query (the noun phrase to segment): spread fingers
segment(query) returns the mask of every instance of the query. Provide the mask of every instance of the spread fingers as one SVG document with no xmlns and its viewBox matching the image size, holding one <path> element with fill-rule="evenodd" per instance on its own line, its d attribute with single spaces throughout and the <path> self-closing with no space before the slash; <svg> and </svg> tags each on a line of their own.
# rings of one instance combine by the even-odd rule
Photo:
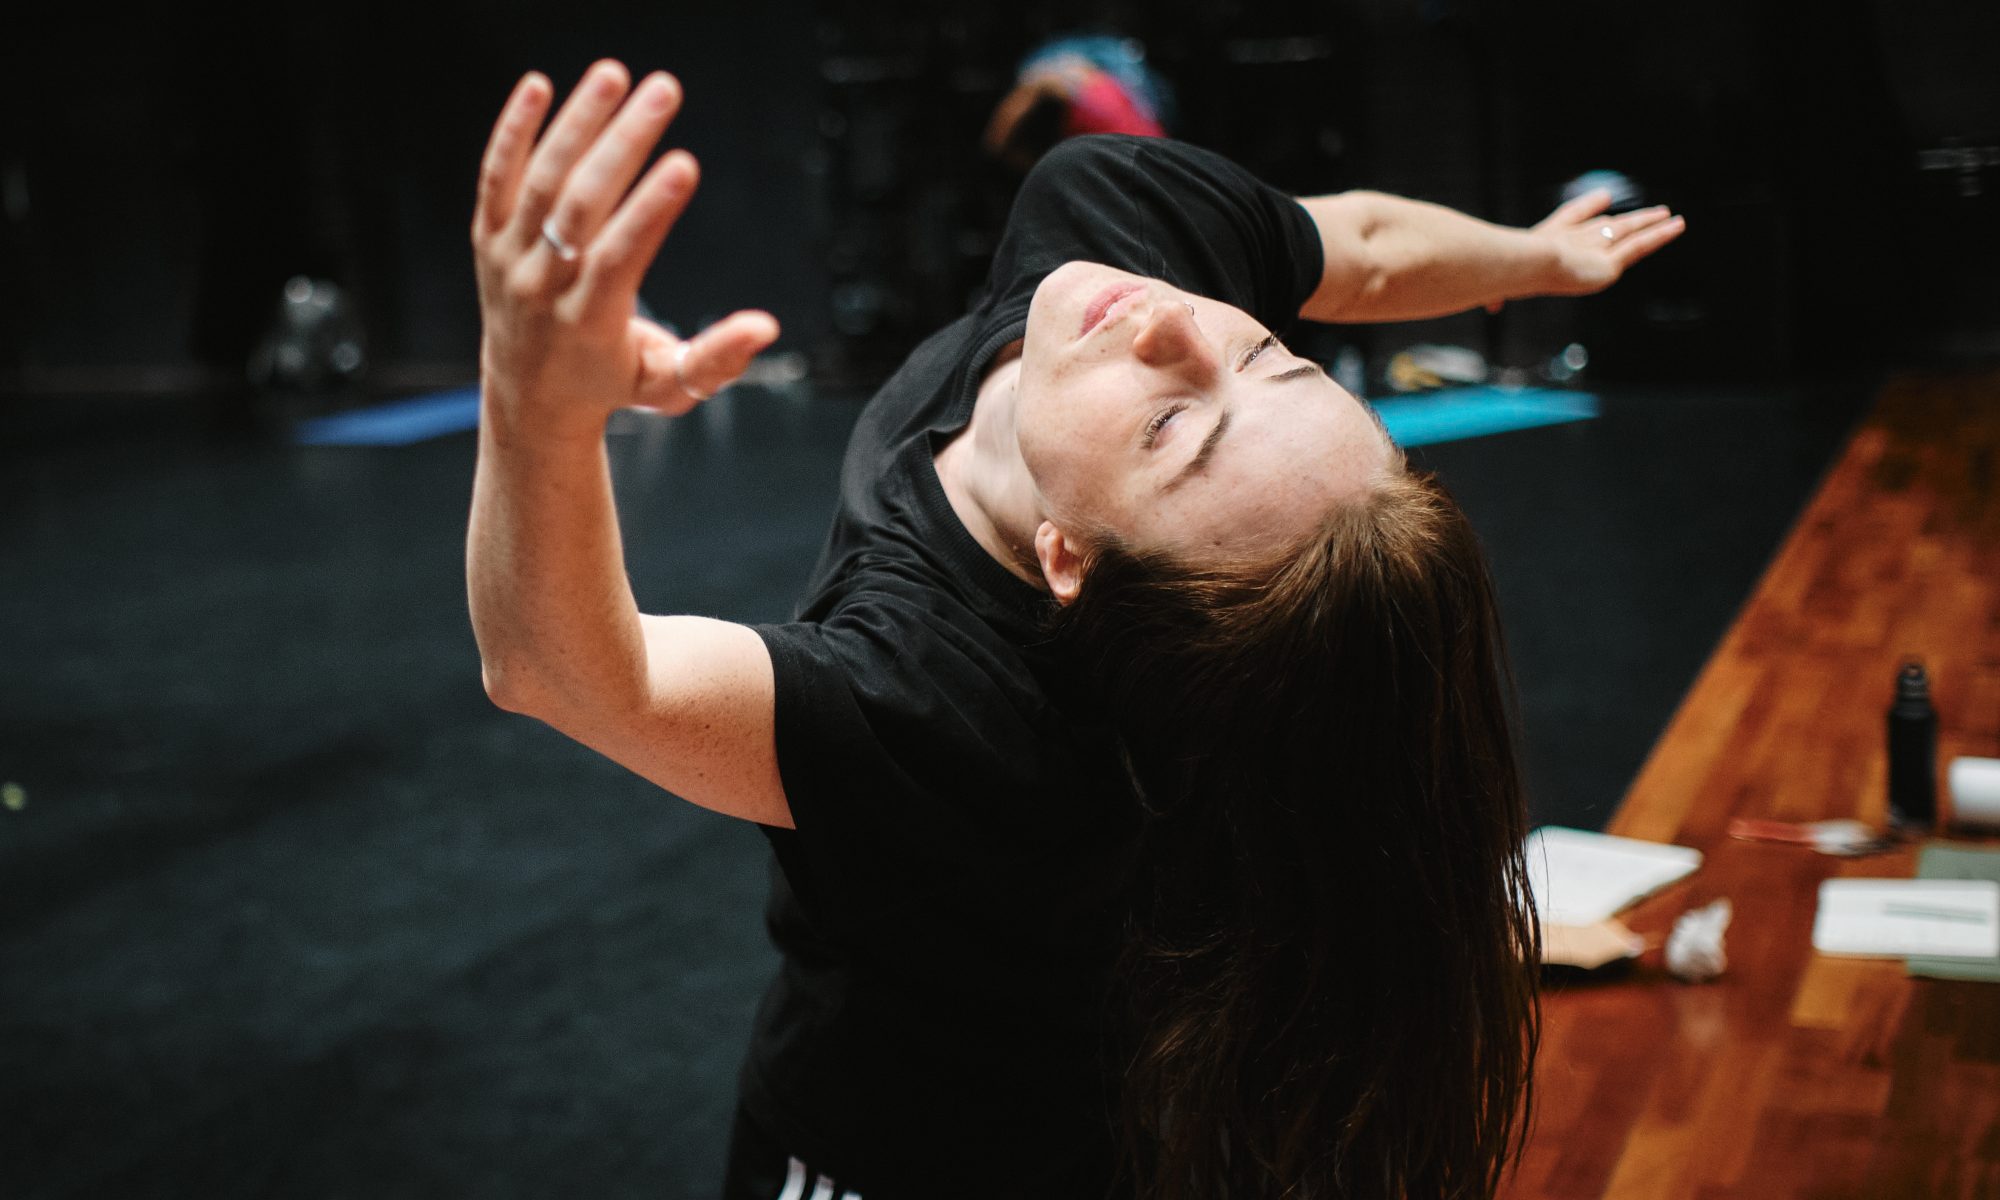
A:
<svg viewBox="0 0 2000 1200">
<path fill-rule="evenodd" d="M 1622 269 L 1649 255 L 1677 238 L 1686 228 L 1685 219 L 1679 215 L 1662 220 L 1657 219 L 1618 239 L 1611 251 Z"/>
<path fill-rule="evenodd" d="M 589 246 L 626 192 L 679 107 L 682 95 L 678 82 L 663 72 L 657 72 L 643 81 L 571 171 L 544 225 L 561 243 L 581 249 Z"/>
<path fill-rule="evenodd" d="M 607 59 L 594 65 L 565 102 L 530 158 L 510 221 L 511 237 L 518 248 L 527 249 L 542 236 L 542 228 L 573 169 L 595 142 L 627 93 L 630 78 L 622 64 Z"/>
</svg>

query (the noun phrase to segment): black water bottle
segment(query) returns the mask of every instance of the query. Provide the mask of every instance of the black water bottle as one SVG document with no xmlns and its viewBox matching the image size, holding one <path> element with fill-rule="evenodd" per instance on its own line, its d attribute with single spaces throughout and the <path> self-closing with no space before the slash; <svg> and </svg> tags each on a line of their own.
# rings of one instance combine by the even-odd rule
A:
<svg viewBox="0 0 2000 1200">
<path fill-rule="evenodd" d="M 1898 675 L 1895 700 L 1888 712 L 1888 805 L 1891 824 L 1913 830 L 1928 830 L 1934 826 L 1936 817 L 1936 782 L 1935 771 L 1937 715 L 1930 698 L 1929 682 L 1922 664 L 1912 660 L 1903 665 Z"/>
</svg>

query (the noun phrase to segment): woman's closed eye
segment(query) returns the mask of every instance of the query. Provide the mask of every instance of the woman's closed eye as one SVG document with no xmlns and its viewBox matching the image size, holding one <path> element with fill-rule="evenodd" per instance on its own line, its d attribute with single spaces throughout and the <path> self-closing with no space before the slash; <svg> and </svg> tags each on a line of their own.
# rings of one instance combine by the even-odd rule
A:
<svg viewBox="0 0 2000 1200">
<path fill-rule="evenodd" d="M 1175 404 L 1159 411 L 1147 422 L 1142 439 L 1142 448 L 1151 449 L 1172 418 L 1187 408 L 1186 404 Z"/>
<path fill-rule="evenodd" d="M 1277 340 L 1275 334 L 1271 334 L 1261 341 L 1250 347 L 1239 359 L 1236 366 L 1239 372 L 1248 368 L 1263 352 L 1276 346 Z"/>
<path fill-rule="evenodd" d="M 1302 359 L 1280 343 L 1273 333 L 1246 351 L 1238 361 L 1237 368 L 1239 374 L 1262 357 L 1265 351 L 1274 349 L 1280 351 L 1283 357 L 1297 360 L 1297 365 L 1262 377 L 1267 382 L 1285 382 L 1293 379 L 1325 374 L 1323 370 L 1317 363 Z"/>
</svg>

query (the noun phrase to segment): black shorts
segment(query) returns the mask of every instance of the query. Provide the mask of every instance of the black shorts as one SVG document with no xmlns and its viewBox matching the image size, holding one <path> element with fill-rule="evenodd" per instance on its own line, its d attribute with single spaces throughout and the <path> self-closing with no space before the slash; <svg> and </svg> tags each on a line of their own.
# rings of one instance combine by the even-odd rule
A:
<svg viewBox="0 0 2000 1200">
<path fill-rule="evenodd" d="M 865 1200 L 859 1192 L 842 1189 L 836 1180 L 819 1173 L 802 1160 L 790 1154 L 739 1103 L 732 1128 L 722 1200 Z"/>
</svg>

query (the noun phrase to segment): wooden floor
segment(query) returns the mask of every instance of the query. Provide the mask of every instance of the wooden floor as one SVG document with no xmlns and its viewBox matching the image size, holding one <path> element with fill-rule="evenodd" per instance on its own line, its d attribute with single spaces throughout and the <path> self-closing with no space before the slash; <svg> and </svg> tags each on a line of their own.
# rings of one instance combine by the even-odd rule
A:
<svg viewBox="0 0 2000 1200">
<path fill-rule="evenodd" d="M 1901 962 L 1822 958 L 1809 945 L 1818 881 L 1831 875 L 1909 876 L 1914 850 L 1852 861 L 1726 837 L 1731 817 L 1884 819 L 1885 716 L 1898 663 L 1913 654 L 1928 664 L 1940 717 L 1940 762 L 1958 754 L 2000 755 L 2000 371 L 1892 382 L 1822 485 L 1659 742 L 1607 832 L 1697 847 L 1708 857 L 1695 876 L 1628 913 L 1628 924 L 1657 940 L 1685 908 L 1725 895 L 1734 903 L 1727 975 L 1708 985 L 1680 985 L 1665 975 L 1655 948 L 1617 980 L 1562 985 L 1547 993 L 1534 1134 L 1508 1194 L 1513 1197 L 1757 1197 L 2000 1197 L 2000 985 L 1908 979 Z"/>
</svg>

